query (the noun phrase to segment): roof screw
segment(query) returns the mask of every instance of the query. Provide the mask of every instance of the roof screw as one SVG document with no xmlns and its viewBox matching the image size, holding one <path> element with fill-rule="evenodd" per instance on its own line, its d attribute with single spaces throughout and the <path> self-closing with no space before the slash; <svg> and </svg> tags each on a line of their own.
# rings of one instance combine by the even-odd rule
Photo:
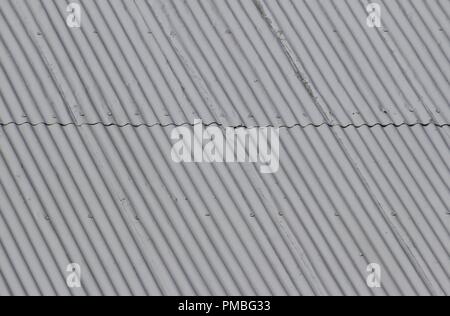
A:
<svg viewBox="0 0 450 316">
<path fill-rule="evenodd" d="M 250 217 L 253 218 L 257 217 L 256 216 L 256 214 L 254 213 L 250 213 Z"/>
</svg>

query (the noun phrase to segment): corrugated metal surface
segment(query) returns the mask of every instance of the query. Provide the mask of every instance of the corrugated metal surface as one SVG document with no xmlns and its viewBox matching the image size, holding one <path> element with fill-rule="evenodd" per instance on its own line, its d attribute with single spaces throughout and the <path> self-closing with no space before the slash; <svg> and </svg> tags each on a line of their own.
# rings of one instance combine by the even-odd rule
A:
<svg viewBox="0 0 450 316">
<path fill-rule="evenodd" d="M 2 1 L 1 11 L 3 19 L 0 26 L 3 45 L 2 62 L 5 66 L 4 82 L 10 83 L 3 88 L 5 99 L 0 106 L 1 122 L 93 123 L 97 122 L 127 124 L 186 123 L 200 117 L 207 123 L 217 122 L 235 125 L 282 121 L 281 116 L 286 114 L 296 125 L 297 119 L 305 125 L 312 121 L 302 113 L 309 113 L 319 125 L 322 121 L 320 113 L 299 81 L 272 34 L 267 30 L 266 37 L 278 54 L 273 55 L 262 39 L 258 38 L 258 47 L 254 47 L 242 28 L 238 27 L 226 2 L 198 2 L 118 1 L 81 1 L 83 9 L 82 29 L 70 30 L 65 23 L 66 1 L 20 1 Z M 189 24 L 176 14 L 175 5 L 184 7 L 182 12 L 188 14 L 191 8 L 199 15 L 198 20 L 191 16 Z M 226 17 L 233 19 L 229 29 L 222 20 L 219 30 L 213 26 Z M 259 18 L 259 25 L 265 27 L 265 22 L 254 7 L 255 16 Z M 12 87 L 19 91 L 29 91 L 22 96 L 13 93 Z M 219 8 L 225 6 L 223 14 Z M 241 7 L 237 1 L 234 6 Z"/>
<path fill-rule="evenodd" d="M 450 199 L 449 128 L 423 127 L 303 128 L 283 129 L 281 133 L 282 150 L 281 171 L 274 175 L 261 175 L 254 165 L 232 165 L 174 164 L 170 158 L 170 128 L 127 127 L 21 126 L 2 127 L 0 142 L 1 194 L 1 273 L 4 280 L 0 286 L 0 293 L 68 294 L 63 271 L 69 262 L 79 262 L 84 269 L 82 289 L 76 294 L 279 294 L 372 294 L 365 283 L 367 263 L 376 262 L 383 266 L 383 288 L 373 294 L 449 294 L 449 211 Z"/>
<path fill-rule="evenodd" d="M 313 124 L 357 125 L 434 123 L 441 124 L 450 123 L 450 64 L 448 59 L 450 26 L 448 0 L 415 0 L 381 1 L 384 29 L 369 29 L 366 25 L 366 1 L 353 0 L 341 1 L 260 1 L 220 0 L 214 1 L 142 0 L 130 1 L 82 1 L 82 29 L 69 29 L 65 23 L 67 1 L 51 1 L 3 0 L 1 6 L 0 37 L 2 96 L 0 103 L 0 122 L 67 123 L 161 124 L 191 122 L 200 116 L 205 122 L 247 126 Z"/>
<path fill-rule="evenodd" d="M 450 118 L 450 93 L 449 86 L 450 66 L 448 54 L 450 47 L 449 34 L 450 30 L 449 11 L 449 2 L 445 0 L 426 1 L 422 0 L 369 1 L 349 0 L 340 1 L 324 0 L 281 1 L 255 0 L 271 25 L 273 30 L 279 34 L 280 41 L 285 42 L 297 68 L 306 74 L 307 78 L 318 97 L 317 102 L 322 105 L 329 122 L 337 122 L 341 125 L 383 124 L 426 123 L 447 124 Z M 381 5 L 382 29 L 369 29 L 366 24 L 366 6 L 374 2 Z"/>
<path fill-rule="evenodd" d="M 450 153 L 449 58 L 450 2 L 443 0 L 382 1 L 384 29 L 366 28 L 366 1 L 304 1 L 172 0 L 78 1 L 83 7 L 82 29 L 68 29 L 65 23 L 67 1 L 0 0 L 0 236 L 0 295 L 42 294 L 51 295 L 137 294 L 266 295 L 371 295 L 450 295 L 449 267 Z M 255 164 L 175 164 L 171 159 L 170 132 L 179 124 L 192 124 L 195 118 L 222 126 L 281 126 L 281 170 L 274 175 L 262 175 Z M 82 289 L 68 289 L 66 267 L 74 261 L 82 266 Z M 370 290 L 366 284 L 368 263 L 381 264 L 383 288 Z"/>
</svg>

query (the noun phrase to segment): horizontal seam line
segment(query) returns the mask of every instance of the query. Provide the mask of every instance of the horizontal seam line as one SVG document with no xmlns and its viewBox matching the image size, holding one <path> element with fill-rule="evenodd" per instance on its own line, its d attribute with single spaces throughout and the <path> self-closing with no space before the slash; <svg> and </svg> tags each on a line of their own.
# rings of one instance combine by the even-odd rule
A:
<svg viewBox="0 0 450 316">
<path fill-rule="evenodd" d="M 369 128 L 380 127 L 414 127 L 418 126 L 425 127 L 433 126 L 442 128 L 443 127 L 450 127 L 450 123 L 446 123 L 440 124 L 432 122 L 428 123 L 402 123 L 398 124 L 392 123 L 382 124 L 384 123 L 364 124 L 359 125 L 353 124 L 346 124 L 348 125 L 326 123 L 316 124 L 312 123 L 308 124 L 300 124 L 300 123 L 289 125 L 281 125 L 277 126 L 272 124 L 266 125 L 251 126 L 243 125 L 228 126 L 224 124 L 216 122 L 209 123 L 202 123 L 203 126 L 214 126 L 226 128 L 233 128 L 237 129 L 242 128 L 275 128 L 286 129 L 316 127 L 316 128 L 325 127 L 352 128 L 361 128 L 365 127 Z M 146 127 L 150 128 L 157 127 L 174 127 L 191 126 L 193 127 L 197 124 L 189 123 L 170 123 L 166 124 L 158 123 L 153 124 L 141 123 L 137 124 L 131 123 L 120 124 L 114 123 L 108 123 L 100 122 L 76 124 L 78 123 L 52 123 L 40 122 L 36 123 L 26 122 L 19 123 L 15 122 L 9 122 L 7 123 L 0 123 L 0 127 L 17 126 L 29 126 L 33 127 L 44 126 L 48 127 L 55 126 L 65 127 L 72 126 L 76 127 L 91 126 L 118 127 Z"/>
</svg>

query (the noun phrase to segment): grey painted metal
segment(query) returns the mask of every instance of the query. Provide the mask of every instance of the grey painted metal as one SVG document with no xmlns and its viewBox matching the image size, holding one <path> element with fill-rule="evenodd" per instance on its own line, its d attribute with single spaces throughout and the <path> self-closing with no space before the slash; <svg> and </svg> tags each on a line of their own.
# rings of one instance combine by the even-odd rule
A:
<svg viewBox="0 0 450 316">
<path fill-rule="evenodd" d="M 366 28 L 366 1 L 348 0 L 342 1 L 134 0 L 75 1 L 83 5 L 82 29 L 70 29 L 65 24 L 67 0 L 0 0 L 0 295 L 187 295 L 449 295 L 450 138 L 449 67 L 450 2 L 446 0 L 378 1 L 383 7 L 383 29 Z M 171 161 L 170 132 L 179 124 L 192 124 L 195 118 L 221 126 L 281 126 L 281 170 L 274 175 L 262 175 L 253 164 L 177 164 Z M 379 263 L 382 268 L 382 289 L 369 289 L 366 283 L 368 263 Z M 75 262 L 82 267 L 82 289 L 68 289 L 66 265 Z"/>
<path fill-rule="evenodd" d="M 425 127 L 317 127 L 283 129 L 281 133 L 282 151 L 281 169 L 276 175 L 261 175 L 255 165 L 221 164 L 175 164 L 170 159 L 170 127 L 43 126 L 10 125 L 1 129 L 0 184 L 0 248 L 1 294 L 70 294 L 65 282 L 65 266 L 74 261 L 83 267 L 83 288 L 71 294 L 111 294 L 291 295 L 371 295 L 402 294 L 441 295 L 450 294 L 449 269 L 449 210 L 450 200 L 449 127 Z M 383 289 L 370 290 L 366 284 L 366 266 L 374 261 L 383 268 Z"/>
<path fill-rule="evenodd" d="M 216 122 L 232 126 L 297 125 L 324 124 L 345 126 L 349 125 L 404 124 L 448 124 L 450 119 L 449 12 L 448 0 L 411 0 L 381 1 L 383 29 L 369 29 L 366 24 L 366 1 L 355 0 L 289 1 L 238 0 L 188 1 L 171 0 L 79 1 L 82 6 L 82 26 L 79 30 L 66 27 L 66 7 L 69 1 L 2 0 L 0 8 L 0 37 L 2 96 L 0 100 L 0 123 L 91 123 L 147 125 L 191 122 L 200 116 L 206 123 Z"/>
</svg>

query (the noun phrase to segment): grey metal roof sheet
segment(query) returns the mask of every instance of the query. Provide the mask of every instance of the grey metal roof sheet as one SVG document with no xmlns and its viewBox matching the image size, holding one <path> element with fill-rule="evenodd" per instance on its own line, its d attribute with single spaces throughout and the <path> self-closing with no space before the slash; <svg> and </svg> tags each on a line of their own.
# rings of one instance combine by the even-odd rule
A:
<svg viewBox="0 0 450 316">
<path fill-rule="evenodd" d="M 282 129 L 281 134 L 282 152 L 281 169 L 276 175 L 261 175 L 255 166 L 232 164 L 176 164 L 170 160 L 170 128 L 155 127 L 49 126 L 10 125 L 1 129 L 0 183 L 0 235 L 0 271 L 4 282 L 0 282 L 0 294 L 69 294 L 63 270 L 69 262 L 78 262 L 83 268 L 83 288 L 73 294 L 140 294 L 265 295 L 330 294 L 337 295 L 402 294 L 441 295 L 450 293 L 449 270 L 449 211 L 450 199 L 449 128 L 415 126 L 359 128 L 321 127 Z M 372 291 L 365 285 L 366 267 L 372 261 L 383 266 L 383 288 Z"/>
<path fill-rule="evenodd" d="M 65 23 L 67 1 L 8 1 L 1 4 L 0 38 L 2 94 L 0 102 L 0 122 L 58 123 L 153 124 L 186 123 L 200 117 L 207 123 L 215 122 L 233 126 L 296 125 L 355 125 L 435 123 L 441 125 L 450 123 L 450 65 L 447 53 L 450 49 L 448 0 L 429 1 L 419 0 L 378 1 L 382 6 L 383 29 L 372 30 L 366 26 L 366 1 L 353 0 L 341 1 L 241 1 L 237 0 L 221 1 L 162 1 L 158 0 L 116 1 L 82 1 L 82 29 L 69 29 Z"/>
<path fill-rule="evenodd" d="M 1 0 L 0 13 L 0 295 L 131 295 L 397 295 L 449 295 L 450 138 L 449 69 L 450 2 L 446 0 L 382 1 L 383 29 L 370 29 L 365 26 L 369 1 L 351 0 L 340 1 L 136 0 L 77 1 L 83 8 L 82 29 L 70 29 L 65 25 L 67 1 Z M 170 133 L 177 125 L 191 125 L 197 119 L 223 127 L 281 126 L 280 172 L 262 175 L 254 164 L 177 164 L 172 161 Z M 82 289 L 69 289 L 66 283 L 66 265 L 75 262 L 82 267 Z M 379 263 L 382 268 L 382 288 L 370 289 L 366 283 L 368 263 Z"/>
</svg>

